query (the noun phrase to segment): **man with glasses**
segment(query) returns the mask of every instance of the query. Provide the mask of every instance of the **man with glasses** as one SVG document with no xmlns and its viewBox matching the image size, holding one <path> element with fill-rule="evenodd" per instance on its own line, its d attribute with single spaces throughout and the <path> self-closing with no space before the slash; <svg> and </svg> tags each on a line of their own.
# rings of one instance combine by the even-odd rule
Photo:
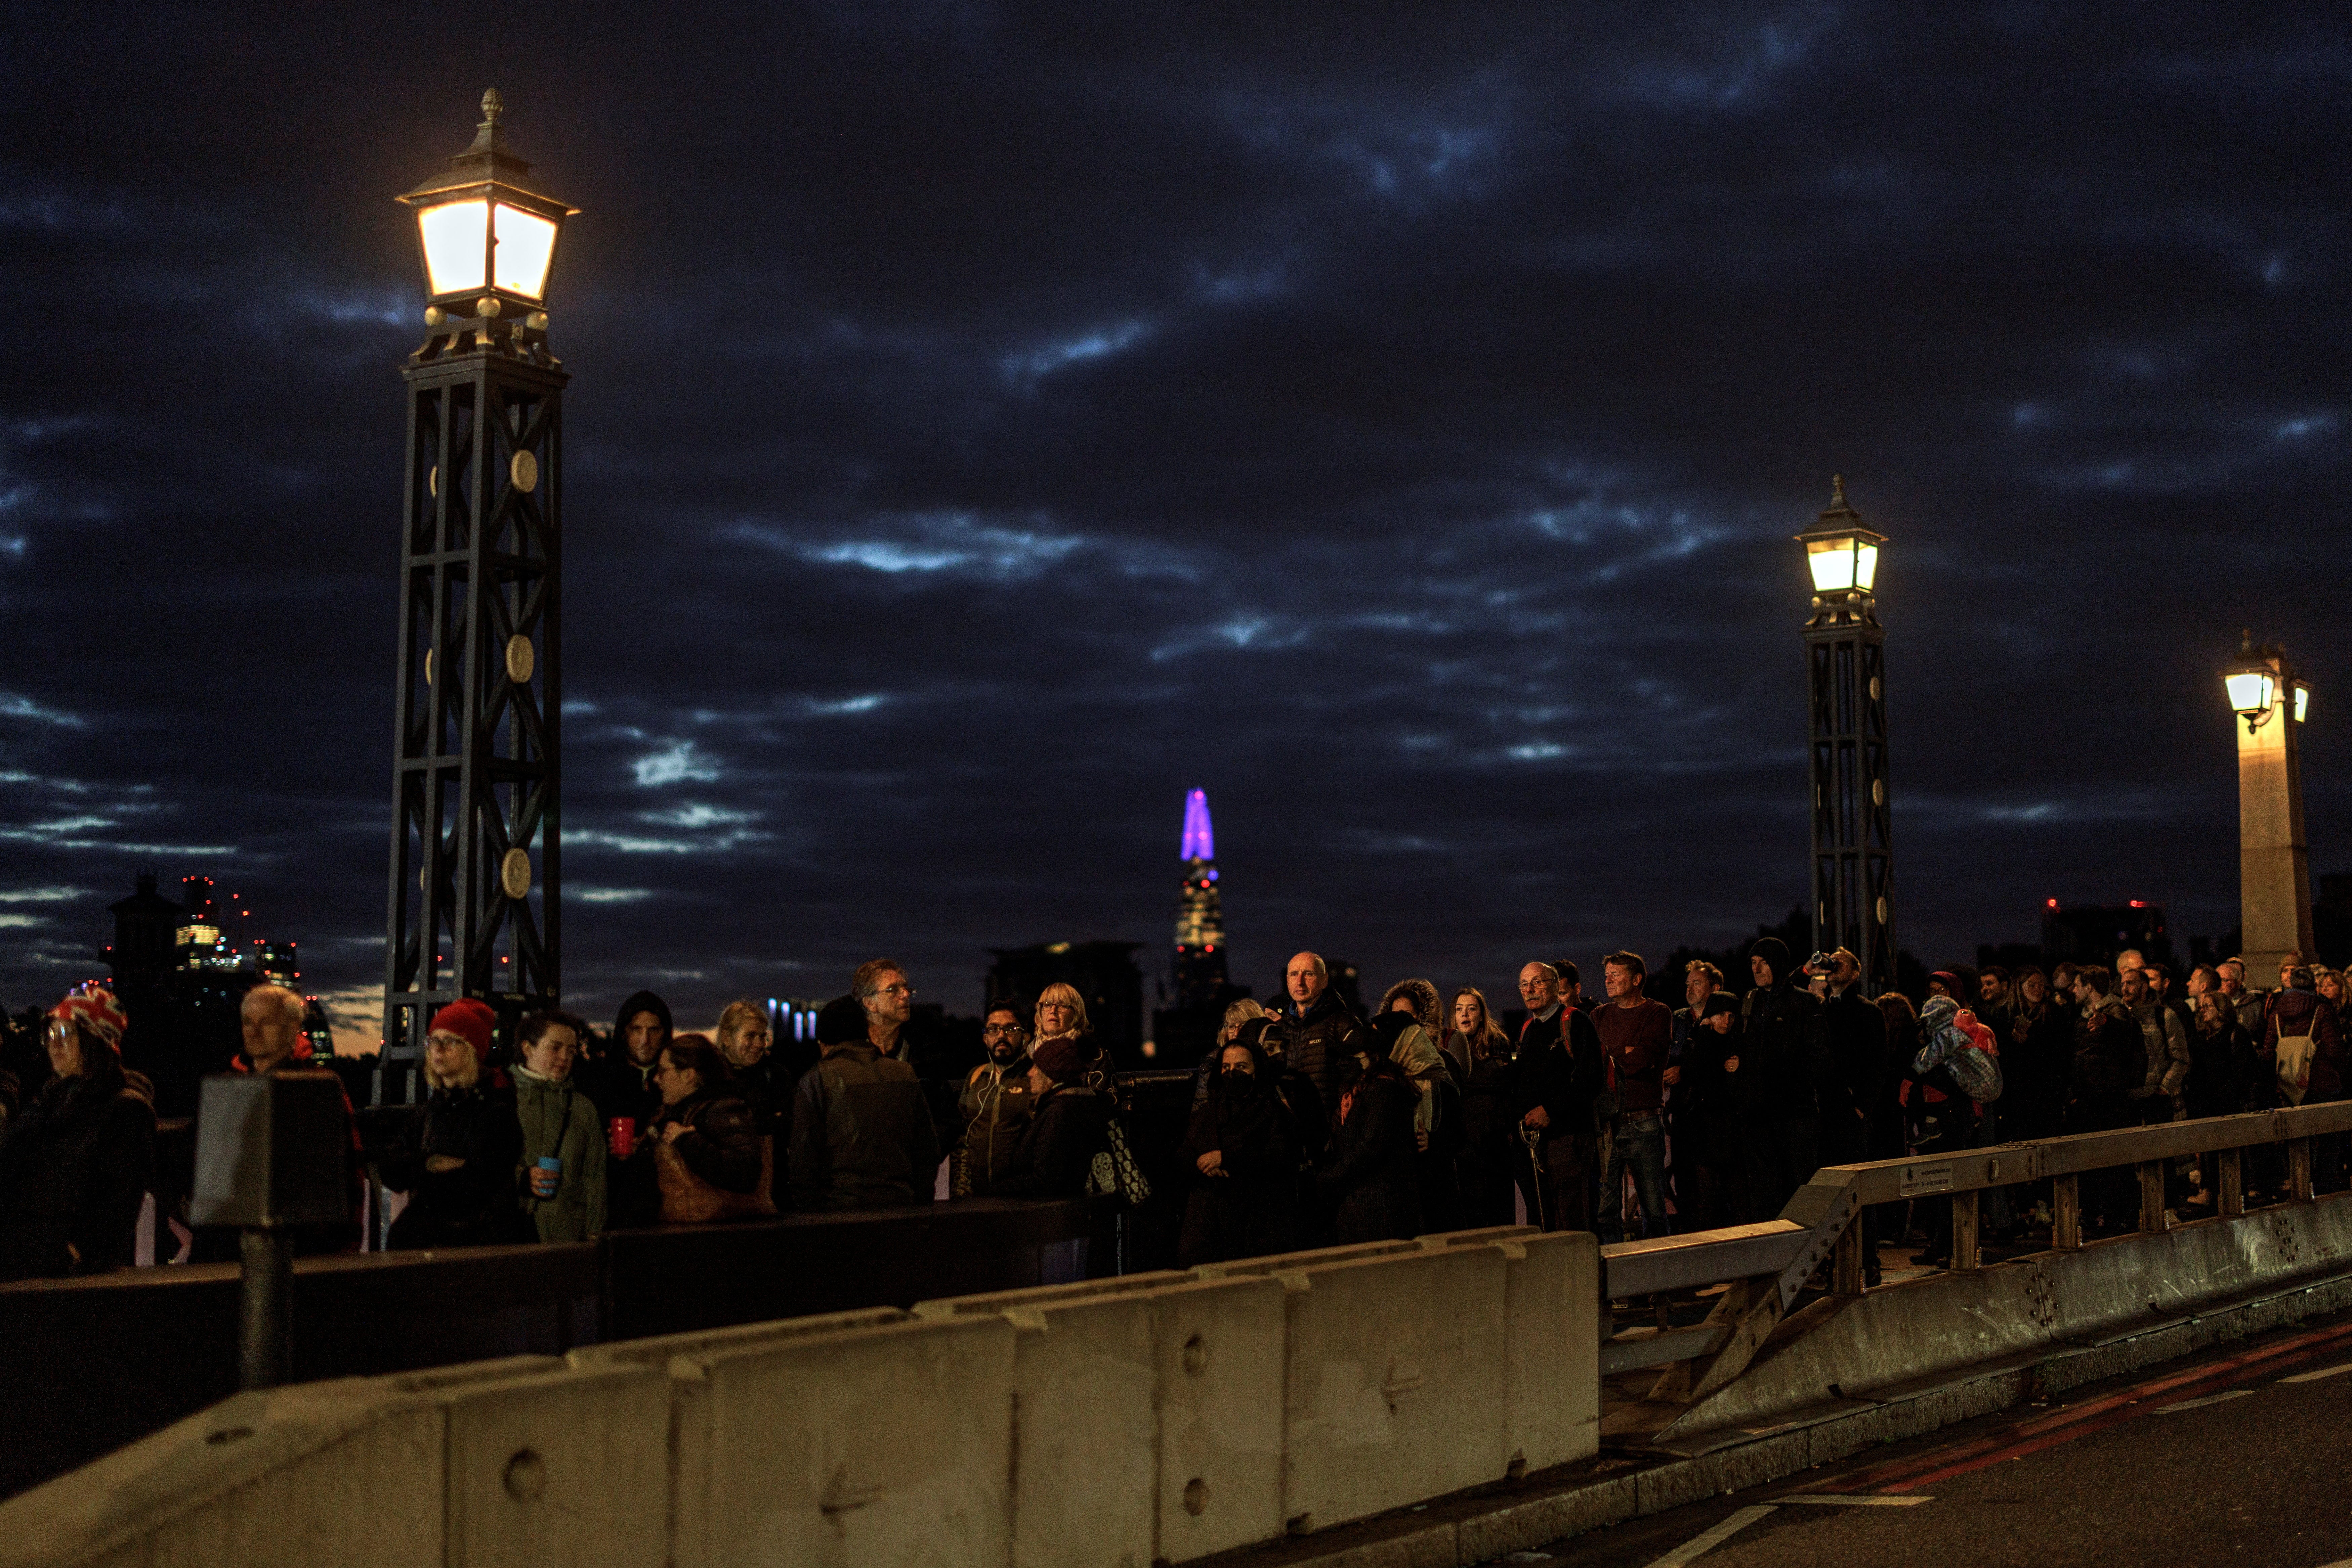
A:
<svg viewBox="0 0 2352 1568">
<path fill-rule="evenodd" d="M 863 1006 L 867 1024 L 867 1040 L 883 1057 L 908 1060 L 907 1043 L 901 1037 L 911 1016 L 914 989 L 903 967 L 892 958 L 876 958 L 862 964 L 854 974 L 851 994 Z"/>
<path fill-rule="evenodd" d="M 817 1039 L 824 1054 L 796 1087 L 790 1155 L 791 1187 L 795 1208 L 840 1210 L 930 1202 L 940 1160 L 937 1134 L 920 1087 L 907 1063 L 885 1053 L 872 1041 L 873 998 L 883 987 L 831 1000 L 818 1012 Z M 892 966 L 888 976 L 903 987 L 904 974 Z"/>
<path fill-rule="evenodd" d="M 1013 1155 L 1033 1115 L 1035 1097 L 1027 1075 L 1030 1063 L 1028 1034 L 1015 1004 L 1007 999 L 991 1003 L 983 1021 L 982 1042 L 989 1059 L 970 1073 L 958 1103 L 964 1129 L 952 1152 L 951 1196 L 989 1196 L 998 1179 L 1011 1169 Z"/>
</svg>

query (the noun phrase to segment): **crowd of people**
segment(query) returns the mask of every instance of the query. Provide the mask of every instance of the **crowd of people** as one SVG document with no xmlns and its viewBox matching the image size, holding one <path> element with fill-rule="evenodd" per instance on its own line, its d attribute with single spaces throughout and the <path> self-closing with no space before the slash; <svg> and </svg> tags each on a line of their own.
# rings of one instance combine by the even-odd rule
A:
<svg viewBox="0 0 2352 1568">
<path fill-rule="evenodd" d="M 1198 1070 L 1177 1158 L 1181 1264 L 1509 1222 L 1597 1231 L 1605 1241 L 1770 1219 L 1820 1166 L 2343 1097 L 2345 977 L 2290 954 L 2273 991 L 2250 990 L 2242 962 L 2172 971 L 2129 950 L 2107 966 L 1937 970 L 1919 1006 L 1899 991 L 1869 996 L 1851 952 L 1795 956 L 1771 936 L 1749 950 L 1743 991 L 1710 962 L 1684 967 L 1680 1009 L 1655 998 L 1640 955 L 1609 953 L 1593 998 L 1574 962 L 1532 960 L 1520 968 L 1514 1034 L 1477 988 L 1400 979 L 1365 1019 L 1341 999 L 1318 954 L 1292 957 L 1278 1007 L 1235 1001 Z M 876 958 L 816 1014 L 814 1061 L 781 1058 L 765 1009 L 730 1002 L 710 1034 L 678 1031 L 662 998 L 641 991 L 622 1003 L 604 1051 L 584 1020 L 559 1009 L 525 1017 L 500 1054 L 490 1007 L 460 999 L 433 1016 L 421 1062 L 426 1092 L 373 1165 L 396 1211 L 385 1240 L 394 1249 L 584 1239 L 608 1229 L 975 1198 L 1114 1197 L 1139 1202 L 1150 1186 L 1121 1127 L 1118 1082 L 1075 988 L 1048 985 L 1031 1008 L 992 1004 L 983 1019 L 983 1049 L 943 1126 L 907 1057 L 913 988 L 902 964 Z M 80 987 L 47 1018 L 48 1075 L 21 1104 L 0 1084 L 0 1279 L 98 1272 L 125 1264 L 156 1155 L 152 1088 L 121 1061 L 124 1015 L 104 988 Z M 264 985 L 246 996 L 235 1073 L 309 1070 L 299 995 Z M 2131 1228 L 2138 1208 L 2127 1172 L 2084 1182 L 2084 1219 L 2091 1233 Z M 2041 1195 L 2024 1186 L 1990 1194 L 1984 1216 L 1992 1239 L 2020 1239 L 2050 1220 Z M 355 1134 L 346 1171 L 355 1219 L 298 1238 L 307 1252 L 358 1247 L 366 1163 Z M 1950 1260 L 1948 1206 L 1919 1205 L 1921 1263 Z M 2187 1163 L 2172 1174 L 2167 1198 L 2183 1209 L 2212 1200 L 2213 1173 Z M 194 1257 L 235 1257 L 235 1237 L 198 1230 Z M 2246 1173 L 2256 1190 L 2283 1182 L 2283 1161 L 2255 1157 Z M 2338 1151 L 2322 1146 L 2318 1180 L 2332 1186 Z"/>
</svg>

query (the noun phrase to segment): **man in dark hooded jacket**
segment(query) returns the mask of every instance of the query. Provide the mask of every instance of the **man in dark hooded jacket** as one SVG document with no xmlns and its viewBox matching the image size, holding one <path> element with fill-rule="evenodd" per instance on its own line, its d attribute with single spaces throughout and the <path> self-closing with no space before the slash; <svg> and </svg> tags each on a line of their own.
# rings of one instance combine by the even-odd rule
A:
<svg viewBox="0 0 2352 1568">
<path fill-rule="evenodd" d="M 648 1130 L 661 1113 L 663 1098 L 652 1077 L 660 1052 L 673 1036 L 672 1014 L 663 998 L 643 989 L 625 999 L 617 1012 L 610 1052 L 583 1083 L 604 1124 L 611 1159 L 607 1168 L 608 1226 L 614 1229 L 649 1227 L 659 1223 L 660 1201 L 657 1172 Z M 628 1124 L 625 1137 L 615 1127 L 622 1122 Z"/>
<path fill-rule="evenodd" d="M 793 1206 L 803 1209 L 851 1209 L 930 1202 L 941 1155 L 929 1111 L 912 1068 L 897 1057 L 885 1057 L 868 1036 L 866 1010 L 857 998 L 845 996 L 827 1003 L 818 1015 L 817 1036 L 823 1054 L 796 1086 L 789 1166 Z"/>
<path fill-rule="evenodd" d="M 1776 936 L 1760 937 L 1750 950 L 1753 987 L 1742 1002 L 1742 1071 L 1759 1074 L 1748 1082 L 1771 1125 L 1759 1145 L 1769 1168 L 1754 1172 L 1764 1213 L 1776 1214 L 1821 1166 L 1820 1111 L 1817 1085 L 1831 1078 L 1818 1001 L 1803 985 L 1786 944 Z"/>
</svg>

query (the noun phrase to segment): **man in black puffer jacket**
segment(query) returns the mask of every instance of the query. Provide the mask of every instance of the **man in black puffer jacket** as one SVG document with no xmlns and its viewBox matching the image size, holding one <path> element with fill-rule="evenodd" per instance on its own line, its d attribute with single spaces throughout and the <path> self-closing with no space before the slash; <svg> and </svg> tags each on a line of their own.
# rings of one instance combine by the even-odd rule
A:
<svg viewBox="0 0 2352 1568">
<path fill-rule="evenodd" d="M 1328 973 L 1324 960 L 1317 954 L 1303 951 L 1291 958 L 1285 974 L 1289 1000 L 1266 1030 L 1268 1039 L 1291 1069 L 1305 1075 L 1316 1087 L 1328 1113 L 1336 1113 L 1340 1091 L 1336 1071 L 1337 1063 L 1352 1051 L 1364 1031 L 1364 1027 L 1328 988 Z"/>
</svg>

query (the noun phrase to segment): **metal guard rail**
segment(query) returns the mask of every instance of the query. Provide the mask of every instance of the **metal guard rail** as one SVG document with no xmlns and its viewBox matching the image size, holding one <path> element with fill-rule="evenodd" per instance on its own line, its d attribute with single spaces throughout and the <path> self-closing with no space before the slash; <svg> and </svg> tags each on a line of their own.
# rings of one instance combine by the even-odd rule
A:
<svg viewBox="0 0 2352 1568">
<path fill-rule="evenodd" d="M 1833 1291 L 1862 1293 L 1860 1233 L 1852 1224 L 1864 1205 L 1948 1196 L 1954 1203 L 1953 1270 L 1977 1268 L 1977 1195 L 1987 1188 L 2044 1179 L 2053 1181 L 2053 1249 L 2081 1246 L 2080 1176 L 2126 1166 L 2139 1170 L 2142 1230 L 2163 1228 L 2163 1166 L 2175 1158 L 2220 1155 L 2216 1216 L 2242 1214 L 2242 1150 L 2285 1143 L 2288 1146 L 2288 1202 L 2313 1197 L 2309 1139 L 2352 1131 L 2352 1100 L 1992 1145 L 1942 1155 L 1823 1167 L 1791 1197 L 1777 1220 L 1601 1247 L 1604 1300 L 1630 1298 L 1728 1282 L 1734 1287 L 1705 1324 L 1601 1345 L 1601 1374 L 1717 1358 L 1717 1365 L 1696 1379 L 1663 1377 L 1657 1397 L 1687 1399 L 1729 1379 L 1753 1350 L 1824 1263 L 1834 1263 Z"/>
</svg>

